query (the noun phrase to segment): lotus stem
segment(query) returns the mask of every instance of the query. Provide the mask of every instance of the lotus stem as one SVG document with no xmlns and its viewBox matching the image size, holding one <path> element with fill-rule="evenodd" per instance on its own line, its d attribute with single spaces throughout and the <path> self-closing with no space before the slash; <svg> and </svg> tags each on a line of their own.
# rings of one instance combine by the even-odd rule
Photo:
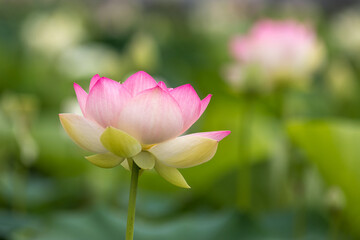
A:
<svg viewBox="0 0 360 240">
<path fill-rule="evenodd" d="M 130 190 L 128 208 L 127 224 L 126 231 L 126 240 L 133 240 L 134 232 L 135 211 L 136 207 L 136 200 L 138 181 L 140 168 L 137 166 L 135 162 L 132 163 L 131 177 Z"/>
</svg>

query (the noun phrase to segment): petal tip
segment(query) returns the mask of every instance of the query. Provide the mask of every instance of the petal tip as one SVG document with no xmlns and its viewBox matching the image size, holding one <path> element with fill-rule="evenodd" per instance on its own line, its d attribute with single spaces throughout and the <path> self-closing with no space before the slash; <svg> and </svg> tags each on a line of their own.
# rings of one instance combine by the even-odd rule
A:
<svg viewBox="0 0 360 240">
<path fill-rule="evenodd" d="M 203 100 L 207 99 L 211 99 L 213 96 L 213 94 L 208 94 Z"/>
<path fill-rule="evenodd" d="M 80 91 L 78 90 L 82 91 L 80 90 L 85 91 L 80 85 L 75 82 L 74 81 L 73 85 L 75 92 Z"/>
<path fill-rule="evenodd" d="M 89 90 L 89 92 L 98 81 L 101 77 L 100 78 L 99 74 L 95 74 L 91 79 L 90 81 Z"/>
<path fill-rule="evenodd" d="M 81 111 L 85 117 L 85 107 L 88 95 L 86 91 L 78 84 L 74 82 L 73 85 L 76 96 L 80 107 Z"/>
<path fill-rule="evenodd" d="M 198 96 L 198 94 L 197 93 L 194 87 L 190 84 L 185 84 L 184 87 L 189 91 L 191 91 Z M 200 98 L 198 97 L 199 99 L 200 101 Z"/>
<path fill-rule="evenodd" d="M 180 187 L 186 189 L 191 189 L 191 188 L 190 184 L 189 186 L 186 180 L 185 179 L 184 177 L 183 180 L 183 181 L 176 182 L 172 182 L 172 184 L 178 187 Z"/>
<path fill-rule="evenodd" d="M 123 84 L 132 95 L 134 96 L 143 91 L 154 87 L 158 84 L 157 83 L 153 77 L 144 71 L 139 71 L 129 76 L 123 83 Z"/>
<path fill-rule="evenodd" d="M 189 189 L 190 188 L 191 188 L 188 184 L 185 179 L 177 168 L 170 167 L 165 164 L 160 162 L 161 161 L 157 161 L 155 165 L 155 170 L 157 171 L 159 175 L 172 184 L 176 186 Z"/>
<path fill-rule="evenodd" d="M 131 75 L 130 78 L 132 76 L 136 76 L 140 75 L 148 77 L 151 77 L 152 79 L 151 75 L 146 72 L 142 70 L 140 71 L 138 71 Z"/>
<path fill-rule="evenodd" d="M 202 132 L 191 134 L 190 135 L 202 137 L 207 138 L 214 140 L 218 142 L 225 138 L 227 136 L 232 132 L 228 130 L 223 130 L 225 131 L 218 131 L 206 132 Z"/>
<path fill-rule="evenodd" d="M 66 118 L 64 117 L 70 113 L 59 113 L 58 115 L 61 122 L 64 118 Z"/>
<path fill-rule="evenodd" d="M 161 81 L 159 81 L 157 85 L 159 86 L 166 91 L 170 91 L 169 90 L 166 85 L 165 82 Z"/>
<path fill-rule="evenodd" d="M 225 130 L 225 132 L 224 130 L 220 140 L 219 141 L 228 136 L 231 132 L 230 130 Z"/>
<path fill-rule="evenodd" d="M 158 93 L 162 94 L 164 93 L 168 94 L 170 93 L 161 87 L 162 86 L 157 85 L 156 86 L 150 89 L 146 90 L 146 91 L 150 90 L 148 91 L 152 91 L 152 93 Z"/>
<path fill-rule="evenodd" d="M 207 107 L 210 102 L 211 99 L 213 95 L 212 94 L 208 94 L 205 98 L 201 100 L 201 110 L 199 116 L 199 117 L 203 114 Z"/>
<path fill-rule="evenodd" d="M 100 85 L 104 85 L 105 82 L 112 82 L 120 84 L 120 83 L 116 81 L 106 77 L 100 77 L 91 88 L 91 90 L 94 89 Z"/>
<path fill-rule="evenodd" d="M 220 131 L 214 132 L 214 136 L 212 136 L 214 140 L 215 140 L 219 142 L 220 141 L 226 137 L 232 132 L 228 130 L 223 130 L 225 131 Z"/>
</svg>

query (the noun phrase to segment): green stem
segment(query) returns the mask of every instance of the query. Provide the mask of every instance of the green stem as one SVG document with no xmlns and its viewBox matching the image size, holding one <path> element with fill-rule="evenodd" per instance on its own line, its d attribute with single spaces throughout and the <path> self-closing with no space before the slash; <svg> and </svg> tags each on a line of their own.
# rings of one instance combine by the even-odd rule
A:
<svg viewBox="0 0 360 240">
<path fill-rule="evenodd" d="M 133 240 L 134 230 L 135 211 L 136 205 L 136 198 L 138 182 L 139 172 L 139 168 L 134 161 L 132 164 L 132 166 L 131 181 L 128 208 L 127 226 L 126 231 L 126 240 Z"/>
</svg>

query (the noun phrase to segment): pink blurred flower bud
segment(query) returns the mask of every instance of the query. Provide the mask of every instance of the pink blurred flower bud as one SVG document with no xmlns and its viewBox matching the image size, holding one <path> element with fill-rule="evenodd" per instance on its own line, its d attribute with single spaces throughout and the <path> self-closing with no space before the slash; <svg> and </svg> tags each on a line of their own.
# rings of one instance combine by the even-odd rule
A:
<svg viewBox="0 0 360 240">
<path fill-rule="evenodd" d="M 285 21 L 263 20 L 256 23 L 247 35 L 233 37 L 230 42 L 230 51 L 232 55 L 244 69 L 248 65 L 256 66 L 258 70 L 264 78 L 274 81 L 281 80 L 290 80 L 306 78 L 320 65 L 323 57 L 323 49 L 321 44 L 319 44 L 314 31 L 309 27 L 300 23 L 290 20 Z"/>
</svg>

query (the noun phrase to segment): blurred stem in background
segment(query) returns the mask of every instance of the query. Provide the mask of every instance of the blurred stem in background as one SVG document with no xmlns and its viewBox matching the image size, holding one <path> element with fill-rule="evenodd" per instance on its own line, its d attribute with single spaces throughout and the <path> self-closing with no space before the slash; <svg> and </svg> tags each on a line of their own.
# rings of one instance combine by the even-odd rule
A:
<svg viewBox="0 0 360 240">
<path fill-rule="evenodd" d="M 128 211 L 127 221 L 126 234 L 126 240 L 131 240 L 133 239 L 134 231 L 135 211 L 136 207 L 136 199 L 138 183 L 139 173 L 139 168 L 136 164 L 136 163 L 132 161 L 131 168 L 132 169 L 131 174 L 130 192 L 129 196 Z"/>
<path fill-rule="evenodd" d="M 14 188 L 13 199 L 13 207 L 14 211 L 22 213 L 25 213 L 27 210 L 26 197 L 26 187 L 28 179 L 28 169 L 18 162 L 16 162 L 14 168 L 14 173 L 12 177 L 13 179 Z"/>
<path fill-rule="evenodd" d="M 336 239 L 340 239 L 339 232 L 343 218 L 342 203 L 343 205 L 343 196 L 341 190 L 337 187 L 333 187 L 329 189 L 328 195 L 329 199 L 327 204 L 329 205 L 330 223 L 329 239 L 336 240 Z"/>
<path fill-rule="evenodd" d="M 239 122 L 240 124 L 239 144 L 238 149 L 239 162 L 238 181 L 237 204 L 240 209 L 246 211 L 251 212 L 252 206 L 252 189 L 251 158 L 251 135 L 253 116 L 254 109 L 256 96 L 251 93 L 245 93 L 242 101 L 243 105 L 240 110 L 243 113 Z"/>
<path fill-rule="evenodd" d="M 305 185 L 304 181 L 306 165 L 303 158 L 299 158 L 295 156 L 293 147 L 291 143 L 286 134 L 285 135 L 286 141 L 284 141 L 284 146 L 286 161 L 288 166 L 289 176 L 291 184 L 290 186 L 292 191 L 294 202 L 295 207 L 294 236 L 297 239 L 301 239 L 304 235 L 306 231 L 306 224 L 305 193 Z M 276 110 L 275 110 L 276 116 L 280 123 L 284 133 L 286 133 L 286 125 L 288 118 L 286 105 L 287 101 L 287 97 L 292 87 L 286 84 L 282 85 L 280 84 L 274 93 Z M 285 80 L 284 83 L 290 83 L 292 80 Z"/>
</svg>

